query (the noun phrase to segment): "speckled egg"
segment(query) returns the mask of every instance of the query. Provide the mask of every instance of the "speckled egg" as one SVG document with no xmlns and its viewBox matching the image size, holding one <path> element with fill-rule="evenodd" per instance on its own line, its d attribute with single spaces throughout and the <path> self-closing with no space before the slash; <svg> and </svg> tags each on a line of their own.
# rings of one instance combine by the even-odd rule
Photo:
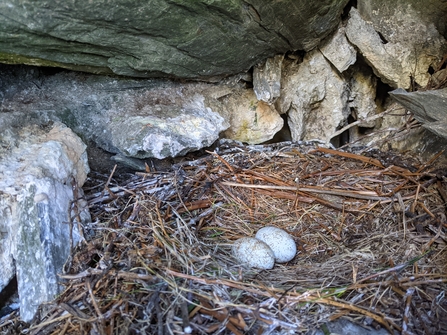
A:
<svg viewBox="0 0 447 335">
<path fill-rule="evenodd" d="M 261 241 L 255 238 L 247 237 L 236 240 L 233 245 L 233 252 L 237 260 L 243 264 L 252 267 L 262 269 L 272 269 L 274 265 L 275 259 L 274 253 L 268 245 Z"/>
<path fill-rule="evenodd" d="M 275 261 L 279 263 L 283 263 L 287 262 L 291 260 L 295 257 L 297 251 L 296 244 L 293 238 L 285 231 L 276 227 L 268 226 L 260 229 L 256 234 L 256 239 L 262 241 L 270 247 L 273 252 L 275 257 Z"/>
</svg>

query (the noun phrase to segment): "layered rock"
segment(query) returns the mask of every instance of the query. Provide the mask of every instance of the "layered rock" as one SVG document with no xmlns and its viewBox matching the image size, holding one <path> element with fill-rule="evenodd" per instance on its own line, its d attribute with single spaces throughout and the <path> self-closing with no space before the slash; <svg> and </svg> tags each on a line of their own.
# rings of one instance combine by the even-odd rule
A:
<svg viewBox="0 0 447 335">
<path fill-rule="evenodd" d="M 345 71 L 352 65 L 356 62 L 357 58 L 357 53 L 354 47 L 347 40 L 345 33 L 346 29 L 344 26 L 340 26 L 335 33 L 326 39 L 319 47 L 319 49 L 326 59 L 341 73 Z"/>
<path fill-rule="evenodd" d="M 0 124 L 1 133 L 0 160 L 0 228 L 1 235 L 0 246 L 0 291 L 16 274 L 20 299 L 20 316 L 25 321 L 30 321 L 41 303 L 51 300 L 60 292 L 58 273 L 61 273 L 73 246 L 80 240 L 77 225 L 90 219 L 88 208 L 82 198 L 82 187 L 88 172 L 86 147 L 79 138 L 68 128 L 61 124 L 49 124 L 45 127 L 33 126 L 13 127 L 17 122 L 12 115 L 1 115 Z"/>
<path fill-rule="evenodd" d="M 186 78 L 209 78 L 236 73 L 247 70 L 256 63 L 276 54 L 290 50 L 311 50 L 336 27 L 340 20 L 340 15 L 348 0 L 327 0 L 316 2 L 301 0 L 289 0 L 277 2 L 229 0 L 219 1 L 150 0 L 136 4 L 127 0 L 115 0 L 105 3 L 85 0 L 73 2 L 61 1 L 9 0 L 0 3 L 0 27 L 0 61 L 5 63 L 53 66 L 76 70 L 107 74 L 113 73 L 121 75 L 139 77 L 170 76 Z"/>
</svg>

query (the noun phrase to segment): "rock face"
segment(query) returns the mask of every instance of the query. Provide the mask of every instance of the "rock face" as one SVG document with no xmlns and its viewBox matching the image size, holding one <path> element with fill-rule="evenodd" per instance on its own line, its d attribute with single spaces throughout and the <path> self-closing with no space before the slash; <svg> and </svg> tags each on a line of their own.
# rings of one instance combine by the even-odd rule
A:
<svg viewBox="0 0 447 335">
<path fill-rule="evenodd" d="M 137 3 L 127 0 L 114 0 L 104 3 L 84 0 L 73 2 L 61 1 L 8 0 L 0 2 L 0 27 L 0 61 L 5 63 L 53 66 L 96 73 L 115 74 L 138 77 L 171 76 L 186 78 L 207 78 L 241 72 L 267 57 L 290 50 L 311 50 L 336 27 L 340 20 L 340 15 L 348 0 L 325 0 L 314 2 L 303 0 L 288 0 L 276 2 L 230 0 L 218 1 L 153 0 Z"/>
<path fill-rule="evenodd" d="M 60 291 L 58 274 L 69 256 L 71 241 L 76 244 L 80 239 L 78 231 L 69 225 L 70 220 L 67 213 L 76 214 L 70 209 L 74 196 L 73 187 L 78 191 L 78 198 L 83 196 L 81 187 L 85 180 L 88 172 L 87 158 L 85 151 L 86 147 L 72 131 L 62 124 L 50 124 L 46 127 L 32 126 L 17 128 L 11 126 L 15 123 L 11 115 L 2 115 L 0 122 L 1 135 L 0 158 L 0 228 L 1 235 L 0 246 L 0 290 L 16 275 L 20 300 L 20 316 L 25 321 L 30 321 L 41 303 L 52 300 Z M 81 221 L 90 220 L 88 209 L 81 199 L 75 199 L 75 203 L 79 210 Z M 73 221 L 76 228 L 76 217 Z"/>
<path fill-rule="evenodd" d="M 424 2 L 402 0 L 391 2 L 380 0 L 359 1 L 358 9 L 352 8 L 349 14 L 350 17 L 346 29 L 346 34 L 350 42 L 355 45 L 379 78 L 393 88 L 401 87 L 407 89 L 415 82 L 421 86 L 425 86 L 430 78 L 429 69 L 437 67 L 447 50 L 447 44 L 445 39 L 436 28 L 429 17 L 424 17 L 420 12 L 428 5 Z"/>
<path fill-rule="evenodd" d="M 354 66 L 348 72 L 350 92 L 348 105 L 355 120 L 364 120 L 369 117 L 374 116 L 378 109 L 375 101 L 377 84 L 377 78 L 373 75 L 372 71 L 358 66 Z M 374 121 L 370 122 L 366 121 L 359 124 L 360 127 L 372 128 L 376 125 Z"/>
</svg>

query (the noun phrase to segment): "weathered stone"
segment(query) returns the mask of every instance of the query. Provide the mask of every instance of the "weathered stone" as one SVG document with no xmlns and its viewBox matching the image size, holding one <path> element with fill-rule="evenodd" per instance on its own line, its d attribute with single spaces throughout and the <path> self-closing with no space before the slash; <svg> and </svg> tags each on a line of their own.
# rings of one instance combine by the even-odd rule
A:
<svg viewBox="0 0 447 335">
<path fill-rule="evenodd" d="M 373 116 L 377 111 L 377 106 L 375 101 L 376 95 L 377 80 L 370 70 L 358 66 L 354 66 L 352 70 L 349 74 L 349 84 L 350 92 L 348 105 L 351 110 L 351 114 L 355 120 L 365 120 L 369 117 Z M 365 121 L 359 124 L 360 127 L 373 128 L 377 122 L 373 121 Z"/>
<path fill-rule="evenodd" d="M 447 84 L 447 69 L 441 69 L 433 74 L 431 77 L 430 83 L 434 88 L 438 88 L 446 84 Z"/>
<path fill-rule="evenodd" d="M 208 146 L 218 139 L 219 133 L 228 127 L 225 121 L 221 116 L 203 105 L 196 109 L 182 108 L 178 106 L 145 106 L 140 111 L 141 115 L 127 115 L 119 120 L 110 120 L 107 129 L 111 137 L 111 144 L 127 156 L 139 158 L 153 157 L 158 159 L 169 157 L 181 156 L 191 151 L 195 151 Z"/>
<path fill-rule="evenodd" d="M 421 126 L 416 126 L 414 120 L 412 123 L 411 113 L 406 110 L 403 106 L 391 99 L 388 99 L 382 107 L 390 113 L 384 115 L 376 125 L 371 136 L 363 136 L 355 140 L 356 144 L 370 148 L 377 148 L 383 151 L 393 150 L 399 152 L 411 153 L 413 156 L 421 161 L 428 161 L 443 150 L 447 152 L 447 139 L 441 137 Z M 445 153 L 438 157 L 436 162 L 447 164 L 447 156 Z"/>
<path fill-rule="evenodd" d="M 4 72 L 4 80 L 0 85 L 0 92 L 4 97 L 2 105 L 3 111 L 25 115 L 23 120 L 32 119 L 41 123 L 53 120 L 65 123 L 84 139 L 92 141 L 109 152 L 137 158 L 162 158 L 179 156 L 212 145 L 226 128 L 233 127 L 226 135 L 233 139 L 254 143 L 268 141 L 282 127 L 283 121 L 273 107 L 258 101 L 252 90 L 244 90 L 241 86 L 221 85 L 193 82 L 183 83 L 157 79 L 136 79 L 114 78 L 84 74 L 63 72 L 52 75 L 44 75 L 37 71 L 31 72 L 10 70 Z M 17 82 L 17 77 L 27 78 L 26 82 Z"/>
<path fill-rule="evenodd" d="M 11 74 L 5 71 L 5 80 L 0 85 L 0 91 L 4 95 L 2 110 L 25 115 L 24 119 L 33 119 L 42 123 L 52 120 L 63 122 L 83 138 L 97 143 L 101 148 L 113 153 L 140 158 L 154 157 L 159 158 L 174 157 L 209 146 L 219 138 L 219 133 L 228 128 L 229 124 L 218 113 L 211 110 L 205 103 L 205 98 L 213 100 L 232 91 L 227 87 L 201 83 L 181 83 L 164 80 L 130 79 L 62 72 L 55 75 L 43 75 L 38 71 L 24 74 L 28 81 L 17 83 L 17 75 L 25 73 L 11 70 Z"/>
<path fill-rule="evenodd" d="M 340 73 L 344 72 L 346 70 L 353 64 L 356 62 L 356 50 L 348 41 L 345 34 L 345 27 L 340 26 L 336 32 L 325 40 L 319 47 L 321 52 L 331 64 L 335 66 Z"/>
<path fill-rule="evenodd" d="M 187 78 L 208 78 L 244 71 L 265 58 L 291 50 L 311 50 L 336 27 L 340 20 L 340 15 L 348 0 L 325 0 L 314 2 L 303 0 L 289 0 L 277 2 L 229 0 L 221 1 L 152 0 L 137 3 L 127 0 L 114 0 L 107 2 L 107 6 L 100 2 L 83 0 L 74 2 L 59 0 L 48 1 L 38 0 L 11 0 L 0 2 L 0 27 L 0 61 L 5 63 L 53 66 L 96 73 L 115 74 L 140 77 L 173 76 Z"/>
<path fill-rule="evenodd" d="M 2 291 L 12 279 L 15 275 L 16 271 L 14 263 L 13 252 L 12 253 L 14 240 L 10 237 L 12 223 L 13 217 L 12 219 L 13 212 L 16 213 L 15 209 L 11 208 L 11 204 L 13 200 L 9 194 L 0 193 L 0 264 L 2 270 L 0 273 L 0 291 Z"/>
<path fill-rule="evenodd" d="M 346 30 L 346 34 L 350 42 L 355 45 L 378 77 L 384 82 L 395 88 L 401 87 L 408 89 L 412 83 L 412 79 L 421 86 L 426 85 L 430 76 L 429 71 L 430 67 L 435 68 L 447 51 L 447 42 L 430 21 L 423 21 L 417 9 L 426 4 L 414 1 L 410 4 L 403 0 L 396 1 L 392 3 L 380 0 L 359 1 L 359 10 L 352 7 Z"/>
<path fill-rule="evenodd" d="M 269 140 L 283 127 L 284 121 L 276 110 L 274 106 L 258 100 L 253 90 L 246 90 L 241 93 L 235 93 L 224 98 L 222 103 L 225 107 L 226 112 L 222 111 L 230 121 L 231 127 L 222 135 L 226 138 L 248 143 L 251 144 L 258 144 Z"/>
<path fill-rule="evenodd" d="M 71 230 L 69 212 L 74 216 L 75 212 L 70 210 L 74 195 L 73 187 L 77 188 L 78 198 L 83 196 L 81 187 L 85 180 L 88 172 L 87 158 L 85 151 L 86 147 L 72 131 L 62 124 L 47 125 L 47 127 L 29 126 L 18 128 L 11 127 L 13 115 L 2 115 L 1 129 L 0 164 L 0 214 L 0 229 L 2 233 L 0 241 L 0 284 L 2 289 L 16 274 L 20 299 L 20 314 L 23 321 L 30 321 L 41 303 L 51 300 L 60 292 L 59 280 L 57 274 L 61 272 L 70 252 L 71 242 L 76 243 L 81 239 L 76 229 Z M 78 199 L 76 202 L 82 221 L 90 220 L 87 204 Z"/>
<path fill-rule="evenodd" d="M 253 74 L 253 88 L 256 95 L 257 99 L 269 103 L 274 103 L 280 94 L 280 87 L 282 62 L 285 55 L 278 55 L 272 58 L 268 58 L 265 62 L 254 67 Z"/>
<path fill-rule="evenodd" d="M 423 127 L 429 130 L 439 136 L 447 139 L 447 88 L 437 90 L 422 91 L 412 92 L 407 92 L 401 88 L 390 92 L 390 95 L 398 102 L 407 109 L 411 111 L 417 120 L 422 123 Z"/>
<path fill-rule="evenodd" d="M 325 141 L 329 141 L 333 133 L 338 129 L 345 124 L 350 111 L 347 102 L 349 94 L 348 87 L 344 81 L 332 68 L 330 64 L 321 53 L 320 51 L 316 49 L 305 56 L 303 62 L 299 64 L 291 63 L 284 70 L 282 78 L 281 91 L 281 96 L 278 100 L 277 107 L 280 113 L 288 113 L 288 121 L 293 141 L 319 139 Z"/>
<path fill-rule="evenodd" d="M 413 15 L 415 10 L 417 13 L 417 22 L 405 22 L 408 23 L 414 23 L 419 26 L 421 22 L 434 27 L 442 35 L 447 38 L 447 23 L 446 19 L 447 13 L 447 1 L 443 0 L 426 0 L 422 2 L 419 0 L 398 0 L 391 2 L 384 0 L 361 0 L 357 2 L 357 7 L 362 17 L 367 21 L 381 28 L 380 32 L 386 37 L 388 37 L 396 32 L 396 27 L 401 23 L 397 20 L 400 16 L 396 17 L 394 24 L 390 22 L 383 22 L 392 20 L 392 15 L 397 12 L 403 12 L 401 14 Z M 379 26 L 384 23 L 383 27 Z M 407 9 L 410 12 L 406 13 Z"/>
</svg>

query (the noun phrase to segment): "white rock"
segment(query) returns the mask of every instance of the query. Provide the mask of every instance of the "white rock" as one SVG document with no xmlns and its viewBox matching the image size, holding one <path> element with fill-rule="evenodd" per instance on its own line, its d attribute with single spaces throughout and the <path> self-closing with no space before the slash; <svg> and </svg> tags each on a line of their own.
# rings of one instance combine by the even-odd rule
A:
<svg viewBox="0 0 447 335">
<path fill-rule="evenodd" d="M 70 252 L 70 236 L 73 232 L 73 244 L 81 239 L 75 228 L 70 233 L 68 210 L 74 196 L 72 181 L 77 183 L 78 197 L 84 196 L 81 187 L 85 180 L 89 169 L 87 164 L 86 145 L 70 129 L 59 123 L 46 127 L 32 126 L 8 127 L 4 126 L 13 115 L 4 112 L 0 117 L 0 190 L 0 290 L 6 286 L 13 276 L 17 275 L 18 291 L 20 298 L 20 318 L 25 321 L 31 321 L 41 303 L 51 300 L 62 291 L 57 274 L 61 272 Z M 83 222 L 90 220 L 87 204 L 78 199 L 77 204 Z M 13 122 L 23 122 L 25 116 L 19 117 Z"/>
<path fill-rule="evenodd" d="M 127 78 L 111 78 L 99 76 L 92 76 L 76 73 L 61 73 L 51 76 L 43 75 L 39 77 L 30 71 L 23 70 L 0 80 L 0 99 L 3 109 L 23 113 L 27 119 L 37 122 L 59 121 L 67 125 L 84 139 L 92 141 L 104 150 L 129 157 L 142 158 L 154 157 L 159 159 L 178 156 L 209 146 L 219 138 L 219 134 L 229 127 L 229 123 L 217 112 L 210 107 L 206 100 L 217 101 L 223 95 L 232 91 L 225 86 L 201 83 L 178 83 L 161 79 L 147 80 L 135 80 Z M 3 94 L 8 87 L 14 87 L 14 94 Z M 36 80 L 42 83 L 38 87 L 32 84 Z M 19 80 L 24 77 L 28 78 L 26 83 Z M 7 129 L 2 127 L 0 114 L 0 130 Z M 5 85 L 4 80 L 10 80 Z"/>
<path fill-rule="evenodd" d="M 241 238 L 234 242 L 233 247 L 233 252 L 236 258 L 241 264 L 261 269 L 272 269 L 274 265 L 275 257 L 273 252 L 268 245 L 261 241 L 255 238 L 247 237 L 245 238 Z"/>
<path fill-rule="evenodd" d="M 275 261 L 279 263 L 283 263 L 287 262 L 291 260 L 295 257 L 297 250 L 295 242 L 293 238 L 285 231 L 276 227 L 269 226 L 262 228 L 257 232 L 255 238 L 263 242 L 268 245 L 273 252 L 275 257 Z"/>
<path fill-rule="evenodd" d="M 369 117 L 374 116 L 377 111 L 377 105 L 375 100 L 377 88 L 377 80 L 372 71 L 366 68 L 354 65 L 347 71 L 350 77 L 349 82 L 350 92 L 348 105 L 349 105 L 354 120 L 364 120 Z M 376 121 L 364 121 L 357 127 L 351 128 L 349 134 L 351 143 L 352 142 L 365 135 L 359 132 L 359 127 L 368 128 L 372 128 L 376 125 Z"/>
</svg>

